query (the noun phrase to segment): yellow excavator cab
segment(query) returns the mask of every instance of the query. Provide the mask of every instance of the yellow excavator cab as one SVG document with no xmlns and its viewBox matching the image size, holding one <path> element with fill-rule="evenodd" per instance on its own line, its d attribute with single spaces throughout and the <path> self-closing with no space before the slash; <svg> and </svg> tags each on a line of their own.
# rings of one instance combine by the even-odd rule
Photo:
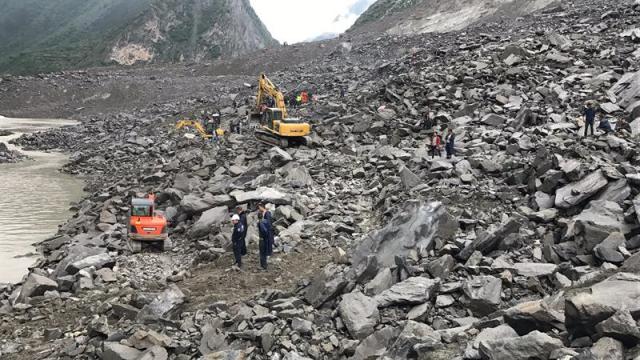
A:
<svg viewBox="0 0 640 360">
<path fill-rule="evenodd" d="M 259 125 L 255 132 L 255 137 L 260 141 L 268 144 L 282 147 L 286 147 L 293 143 L 301 143 L 305 142 L 304 137 L 311 133 L 311 125 L 307 122 L 303 120 L 294 118 L 289 118 L 285 104 L 284 96 L 271 81 L 267 78 L 265 74 L 261 74 L 259 80 L 258 92 L 256 102 L 256 106 L 253 112 L 249 114 L 249 120 L 258 121 Z M 263 108 L 265 97 L 268 95 L 274 99 L 276 107 L 272 108 Z"/>
</svg>

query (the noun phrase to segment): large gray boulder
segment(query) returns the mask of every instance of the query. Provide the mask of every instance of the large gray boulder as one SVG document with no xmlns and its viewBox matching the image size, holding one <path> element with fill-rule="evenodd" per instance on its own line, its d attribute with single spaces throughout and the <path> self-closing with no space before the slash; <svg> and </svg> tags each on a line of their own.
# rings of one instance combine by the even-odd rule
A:
<svg viewBox="0 0 640 360">
<path fill-rule="evenodd" d="M 103 349 L 101 357 L 102 360 L 137 360 L 142 356 L 143 352 L 132 347 L 127 346 L 121 344 L 117 342 L 103 342 Z"/>
<path fill-rule="evenodd" d="M 216 199 L 216 197 L 209 193 L 205 193 L 204 195 L 200 196 L 193 194 L 189 194 L 183 197 L 180 203 L 181 210 L 186 213 L 192 215 L 197 215 L 216 206 L 218 202 L 219 205 L 221 199 Z"/>
<path fill-rule="evenodd" d="M 171 284 L 169 287 L 155 297 L 152 302 L 142 308 L 138 315 L 137 320 L 143 322 L 153 322 L 161 319 L 170 318 L 174 311 L 185 302 L 185 295 L 175 284 Z"/>
<path fill-rule="evenodd" d="M 466 260 L 476 251 L 479 251 L 483 254 L 487 254 L 496 249 L 502 240 L 509 235 L 518 232 L 521 226 L 520 221 L 514 218 L 510 218 L 507 223 L 489 230 L 489 231 L 479 234 L 477 238 L 463 249 L 458 255 L 459 259 Z"/>
<path fill-rule="evenodd" d="M 258 189 L 251 191 L 246 192 L 240 191 L 235 191 L 230 194 L 235 200 L 239 204 L 243 204 L 251 202 L 259 202 L 261 201 L 278 205 L 290 205 L 292 201 L 290 195 L 278 190 L 272 188 L 264 187 L 259 187 Z"/>
<path fill-rule="evenodd" d="M 107 253 L 100 253 L 102 254 L 93 255 L 73 262 L 66 267 L 65 271 L 70 274 L 75 274 L 81 270 L 92 266 L 96 269 L 100 269 L 104 267 L 112 268 L 115 264 L 115 260 L 112 256 Z"/>
<path fill-rule="evenodd" d="M 71 264 L 75 262 L 95 255 L 102 254 L 107 252 L 107 248 L 93 247 L 81 245 L 77 245 L 75 246 L 70 246 L 67 255 L 57 264 L 56 269 L 54 273 L 54 277 L 58 278 L 69 274 L 66 271 L 67 267 Z"/>
<path fill-rule="evenodd" d="M 399 172 L 399 174 L 401 181 L 403 185 L 406 190 L 409 190 L 420 184 L 421 181 L 419 177 L 412 172 L 411 170 L 404 166 L 402 166 Z"/>
<path fill-rule="evenodd" d="M 378 324 L 380 317 L 378 309 L 378 305 L 375 299 L 368 297 L 359 292 L 344 294 L 338 308 L 339 313 L 345 325 L 354 339 L 363 339 L 370 335 L 374 331 L 374 327 Z"/>
<path fill-rule="evenodd" d="M 632 347 L 636 345 L 640 342 L 640 330 L 636 324 L 636 322 L 629 310 L 620 310 L 606 320 L 596 325 L 596 329 L 599 336 L 604 337 L 609 337 L 621 341 L 628 347 Z"/>
<path fill-rule="evenodd" d="M 590 254 L 596 246 L 609 236 L 613 232 L 619 232 L 625 234 L 630 231 L 629 226 L 625 223 L 623 210 L 617 203 L 605 201 L 592 201 L 581 213 L 574 217 L 568 225 L 565 237 L 568 239 L 574 237 L 580 254 Z"/>
<path fill-rule="evenodd" d="M 538 331 L 534 331 L 522 337 L 512 337 L 489 340 L 481 341 L 479 345 L 479 351 L 482 358 L 487 360 L 526 359 L 548 359 L 552 352 L 563 347 L 563 342 Z"/>
<path fill-rule="evenodd" d="M 230 220 L 229 216 L 228 207 L 216 207 L 208 210 L 203 213 L 198 220 L 191 228 L 189 232 L 190 237 L 197 238 L 203 237 L 209 234 L 211 230 L 211 226 L 218 225 Z"/>
<path fill-rule="evenodd" d="M 631 131 L 633 135 L 640 135 L 640 117 L 639 117 L 630 122 Z"/>
<path fill-rule="evenodd" d="M 99 221 L 101 223 L 112 224 L 116 224 L 117 220 L 116 215 L 111 212 L 107 209 L 103 209 L 100 214 Z"/>
<path fill-rule="evenodd" d="M 618 273 L 572 296 L 566 298 L 565 305 L 565 324 L 568 331 L 576 337 L 595 334 L 596 332 L 595 326 L 602 321 L 606 320 L 617 312 L 626 310 L 633 314 L 640 314 L 640 275 L 628 273 Z"/>
<path fill-rule="evenodd" d="M 501 280 L 492 276 L 474 276 L 474 277 L 464 282 L 462 288 L 466 297 L 465 301 L 468 303 L 468 307 L 475 316 L 484 316 L 496 311 L 501 303 L 502 284 Z"/>
<path fill-rule="evenodd" d="M 344 273 L 341 267 L 334 264 L 330 263 L 313 279 L 309 287 L 306 289 L 304 297 L 310 304 L 316 308 L 318 308 L 328 301 L 334 299 L 340 293 L 347 283 Z"/>
<path fill-rule="evenodd" d="M 446 279 L 457 263 L 453 256 L 447 254 L 442 256 L 437 259 L 430 261 L 425 267 L 428 272 L 432 277 L 437 278 Z"/>
<path fill-rule="evenodd" d="M 411 277 L 403 281 L 394 285 L 390 288 L 384 291 L 375 297 L 379 307 L 386 307 L 394 305 L 399 305 L 422 304 L 435 298 L 440 287 L 440 279 L 430 279 L 423 277 Z"/>
<path fill-rule="evenodd" d="M 208 354 L 201 359 L 205 360 L 246 360 L 248 356 L 247 352 L 244 350 L 224 350 Z"/>
<path fill-rule="evenodd" d="M 615 339 L 607 337 L 603 337 L 596 342 L 589 351 L 589 352 L 593 359 L 602 360 L 625 360 L 625 350 L 623 344 L 619 341 Z"/>
<path fill-rule="evenodd" d="M 270 161 L 274 166 L 279 167 L 284 165 L 293 160 L 292 156 L 288 153 L 282 149 L 278 147 L 272 147 L 269 151 L 269 155 Z"/>
<path fill-rule="evenodd" d="M 627 107 L 636 101 L 640 93 L 640 71 L 637 72 L 627 73 L 622 76 L 610 89 L 611 93 L 615 95 L 618 101 L 617 104 L 625 109 Z"/>
<path fill-rule="evenodd" d="M 371 296 L 376 295 L 389 288 L 393 285 L 394 279 L 391 270 L 386 267 L 380 270 L 379 270 L 375 277 L 365 285 L 364 291 L 367 295 Z"/>
<path fill-rule="evenodd" d="M 608 184 L 607 178 L 601 170 L 596 170 L 579 181 L 571 183 L 561 188 L 556 191 L 555 204 L 556 208 L 566 209 L 578 206 L 596 194 Z"/>
<path fill-rule="evenodd" d="M 295 187 L 313 186 L 315 183 L 312 177 L 306 167 L 298 163 L 292 162 L 278 170 L 278 173 L 282 175 L 286 183 L 291 185 Z"/>
<path fill-rule="evenodd" d="M 524 335 L 534 330 L 538 330 L 547 332 L 557 329 L 563 329 L 565 320 L 563 310 L 564 302 L 563 293 L 558 294 L 541 300 L 536 300 L 520 303 L 508 309 L 504 313 L 504 320 L 510 326 L 519 334 Z"/>
<path fill-rule="evenodd" d="M 353 360 L 368 360 L 382 357 L 387 352 L 387 348 L 392 345 L 399 333 L 399 329 L 391 326 L 385 326 L 385 327 L 375 332 L 362 341 L 360 343 L 357 347 L 354 355 L 350 358 Z"/>
<path fill-rule="evenodd" d="M 42 296 L 47 291 L 56 290 L 58 286 L 57 282 L 46 277 L 34 273 L 30 273 L 22 286 L 19 294 L 16 299 L 16 303 L 23 303 L 27 302 L 30 297 L 38 296 Z"/>
<path fill-rule="evenodd" d="M 557 269 L 557 265 L 553 264 L 545 263 L 517 263 L 513 265 L 513 266 L 517 274 L 522 276 L 533 277 L 538 277 L 549 276 L 553 274 Z"/>
<path fill-rule="evenodd" d="M 631 190 L 626 179 L 619 179 L 608 184 L 606 188 L 594 199 L 597 200 L 602 200 L 614 202 L 620 205 L 631 195 Z"/>
<path fill-rule="evenodd" d="M 395 342 L 391 346 L 388 352 L 394 359 L 407 359 L 415 353 L 415 349 L 418 345 L 424 348 L 433 349 L 441 345 L 441 335 L 428 325 L 418 322 L 409 320 L 405 322 L 403 329 L 398 336 Z"/>
<path fill-rule="evenodd" d="M 153 346 L 148 349 L 142 353 L 138 360 L 168 360 L 169 356 L 167 351 L 164 347 L 160 346 Z"/>
<path fill-rule="evenodd" d="M 369 234 L 352 253 L 352 264 L 356 267 L 363 263 L 370 254 L 375 255 L 380 266 L 390 267 L 395 266 L 395 256 L 405 257 L 412 251 L 422 252 L 434 248 L 436 238 L 451 239 L 458 229 L 458 222 L 449 214 L 441 203 L 435 202 L 426 204 L 416 201 L 411 201 L 406 203 L 403 209 L 382 229 Z"/>
<path fill-rule="evenodd" d="M 514 338 L 519 336 L 514 329 L 507 325 L 503 324 L 498 326 L 494 328 L 488 328 L 484 329 L 477 335 L 473 341 L 468 342 L 464 355 L 464 359 L 480 359 L 480 354 L 478 349 L 481 342 L 486 341 L 494 341 L 502 339 Z"/>
</svg>

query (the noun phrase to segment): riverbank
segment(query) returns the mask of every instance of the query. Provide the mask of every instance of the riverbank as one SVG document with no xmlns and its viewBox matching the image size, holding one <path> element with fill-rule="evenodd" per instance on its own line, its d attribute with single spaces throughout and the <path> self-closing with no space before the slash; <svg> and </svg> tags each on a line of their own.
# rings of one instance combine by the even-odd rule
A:
<svg viewBox="0 0 640 360">
<path fill-rule="evenodd" d="M 57 127 L 77 125 L 76 121 L 54 120 L 17 119 L 0 118 L 0 131 L 8 131 L 12 135 L 0 136 L 0 143 L 10 151 L 21 155 L 15 163 L 7 164 L 0 164 L 0 194 L 2 194 L 2 205 L 0 209 L 0 283 L 21 281 L 28 271 L 28 267 L 34 264 L 39 256 L 33 244 L 40 242 L 56 234 L 60 225 L 68 220 L 74 214 L 70 209 L 71 204 L 80 200 L 83 195 L 83 183 L 81 179 L 59 172 L 68 159 L 68 155 L 57 152 L 26 151 L 10 142 L 27 133 L 42 131 Z"/>
</svg>

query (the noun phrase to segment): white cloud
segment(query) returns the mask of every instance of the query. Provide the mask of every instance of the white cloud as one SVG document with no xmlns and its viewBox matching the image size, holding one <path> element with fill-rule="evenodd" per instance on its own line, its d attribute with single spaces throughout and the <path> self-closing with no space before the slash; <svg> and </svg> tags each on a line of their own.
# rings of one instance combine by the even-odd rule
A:
<svg viewBox="0 0 640 360">
<path fill-rule="evenodd" d="M 348 29 L 357 19 L 361 12 L 376 0 L 250 0 L 251 4 L 274 38 L 282 42 L 294 43 L 308 40 L 327 33 L 341 33 Z"/>
</svg>

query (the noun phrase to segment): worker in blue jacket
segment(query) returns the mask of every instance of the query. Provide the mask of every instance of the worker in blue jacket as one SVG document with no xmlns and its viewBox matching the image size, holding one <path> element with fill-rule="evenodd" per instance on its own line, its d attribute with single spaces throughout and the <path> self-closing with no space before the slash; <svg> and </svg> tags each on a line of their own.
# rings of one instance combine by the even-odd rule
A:
<svg viewBox="0 0 640 360">
<path fill-rule="evenodd" d="M 259 244 L 260 256 L 260 264 L 263 270 L 267 270 L 267 257 L 272 255 L 273 239 L 273 231 L 271 221 L 272 219 L 271 214 L 266 208 L 266 204 L 260 202 L 258 208 L 260 219 L 258 225 L 259 232 L 260 238 Z"/>
<path fill-rule="evenodd" d="M 234 226 L 232 236 L 232 240 L 233 250 L 235 262 L 234 266 L 237 266 L 240 270 L 242 267 L 242 247 L 243 235 L 245 234 L 245 230 L 240 220 L 240 218 L 236 213 L 232 217 L 232 222 Z"/>
</svg>

